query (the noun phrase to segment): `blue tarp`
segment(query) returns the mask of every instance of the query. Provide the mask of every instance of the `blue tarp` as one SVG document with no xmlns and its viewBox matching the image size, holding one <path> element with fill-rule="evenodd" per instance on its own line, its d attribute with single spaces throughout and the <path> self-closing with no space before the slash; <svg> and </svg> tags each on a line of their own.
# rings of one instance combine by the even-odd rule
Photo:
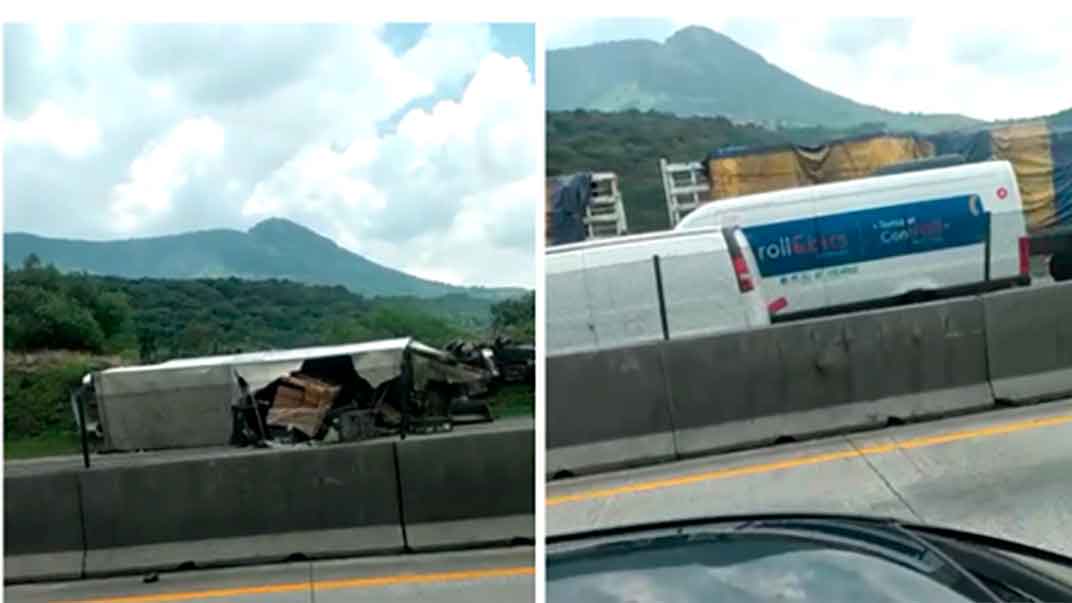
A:
<svg viewBox="0 0 1072 603">
<path fill-rule="evenodd" d="M 949 132 L 930 135 L 925 138 L 935 146 L 935 154 L 939 156 L 951 154 L 960 155 L 967 162 L 981 162 L 991 159 L 991 143 L 989 131 L 984 130 L 975 132 Z"/>
<path fill-rule="evenodd" d="M 1055 197 L 1055 209 L 1058 223 L 1063 225 L 1072 224 L 1072 127 L 1056 128 L 1051 127 L 1051 154 L 1053 161 L 1053 182 Z"/>
<path fill-rule="evenodd" d="M 586 239 L 585 214 L 591 198 L 592 190 L 592 173 L 585 172 L 559 178 L 552 197 L 551 236 L 551 245 L 558 245 L 583 241 Z"/>
</svg>

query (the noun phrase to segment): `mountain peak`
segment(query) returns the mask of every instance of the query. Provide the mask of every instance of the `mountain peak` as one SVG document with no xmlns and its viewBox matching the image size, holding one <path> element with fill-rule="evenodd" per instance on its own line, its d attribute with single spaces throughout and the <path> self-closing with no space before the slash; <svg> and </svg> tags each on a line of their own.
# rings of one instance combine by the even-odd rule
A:
<svg viewBox="0 0 1072 603">
<path fill-rule="evenodd" d="M 690 25 L 680 29 L 671 35 L 666 41 L 667 44 L 703 41 L 708 41 L 714 39 L 729 39 L 728 37 L 707 27 L 696 25 Z"/>
<path fill-rule="evenodd" d="M 334 241 L 308 227 L 284 218 L 268 218 L 253 225 L 249 232 L 250 236 L 256 239 L 271 242 L 275 245 L 281 245 L 285 247 L 289 244 L 328 246 L 332 248 L 338 247 Z"/>
<path fill-rule="evenodd" d="M 701 60 L 705 58 L 709 61 L 729 60 L 733 57 L 742 58 L 746 55 L 750 58 L 763 60 L 761 55 L 737 42 L 727 35 L 702 26 L 687 26 L 672 34 L 665 42 L 666 47 L 676 52 L 689 54 L 698 53 L 693 60 Z"/>
<path fill-rule="evenodd" d="M 890 129 L 934 131 L 978 123 L 964 116 L 918 115 L 896 113 L 860 103 L 812 85 L 768 62 L 760 54 L 723 34 L 703 26 L 687 26 L 675 32 L 662 43 L 632 44 L 627 48 L 610 49 L 599 44 L 574 48 L 566 52 L 552 50 L 548 52 L 546 64 L 546 103 L 549 111 L 583 109 L 614 112 L 638 107 L 683 116 L 726 116 L 736 120 L 834 128 L 848 128 L 880 122 Z"/>
<path fill-rule="evenodd" d="M 294 233 L 309 234 L 317 234 L 308 228 L 285 218 L 272 217 L 260 221 L 248 230 L 249 234 L 253 235 L 264 234 Z"/>
</svg>

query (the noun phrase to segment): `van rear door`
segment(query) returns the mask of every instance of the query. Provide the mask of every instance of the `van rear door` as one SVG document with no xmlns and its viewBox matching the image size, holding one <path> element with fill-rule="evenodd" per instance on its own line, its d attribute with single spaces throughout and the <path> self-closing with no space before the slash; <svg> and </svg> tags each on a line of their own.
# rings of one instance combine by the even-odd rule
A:
<svg viewBox="0 0 1072 603">
<path fill-rule="evenodd" d="M 1003 169 L 995 175 L 995 179 L 980 192 L 986 208 L 991 212 L 991 279 L 998 280 L 1020 277 L 1025 282 L 1030 282 L 1029 259 L 1030 251 L 1027 238 L 1024 208 L 1020 189 L 1011 165 L 1004 161 Z"/>
<path fill-rule="evenodd" d="M 659 243 L 662 250 L 659 260 L 667 312 L 668 331 L 671 339 L 686 336 L 745 329 L 749 326 L 726 240 L 716 228 L 704 234 L 672 237 Z"/>
<path fill-rule="evenodd" d="M 591 310 L 592 322 L 599 348 L 623 346 L 661 338 L 662 330 L 658 293 L 654 284 L 653 251 L 648 243 L 631 243 L 624 245 L 609 245 L 583 250 L 585 285 Z"/>
</svg>

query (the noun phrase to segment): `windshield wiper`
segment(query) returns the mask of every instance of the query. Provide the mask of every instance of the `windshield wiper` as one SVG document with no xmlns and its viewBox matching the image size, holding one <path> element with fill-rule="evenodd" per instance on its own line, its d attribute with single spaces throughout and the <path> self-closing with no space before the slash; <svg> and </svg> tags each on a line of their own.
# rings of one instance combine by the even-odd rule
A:
<svg viewBox="0 0 1072 603">
<path fill-rule="evenodd" d="M 1010 555 L 1046 562 L 1063 568 L 1072 576 L 1072 564 L 1069 559 L 1058 554 L 1015 542 L 951 529 L 926 526 L 904 525 L 903 529 L 941 549 L 992 589 L 999 592 L 1005 601 L 1072 601 L 1072 585 Z"/>
</svg>

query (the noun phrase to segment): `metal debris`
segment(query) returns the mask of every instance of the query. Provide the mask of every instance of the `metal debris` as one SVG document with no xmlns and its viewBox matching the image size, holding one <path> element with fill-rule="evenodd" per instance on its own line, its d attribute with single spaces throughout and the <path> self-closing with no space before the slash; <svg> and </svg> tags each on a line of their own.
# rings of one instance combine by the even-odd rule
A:
<svg viewBox="0 0 1072 603">
<path fill-rule="evenodd" d="M 491 347 L 474 350 L 476 362 L 461 360 L 458 356 L 407 338 L 342 345 L 170 360 L 159 364 L 114 368 L 90 374 L 72 399 L 72 412 L 82 399 L 88 412 L 83 423 L 98 441 L 98 451 L 156 450 L 221 445 L 275 447 L 355 441 L 382 436 L 451 430 L 457 415 L 491 417 L 482 398 L 488 395 L 499 375 Z"/>
</svg>

